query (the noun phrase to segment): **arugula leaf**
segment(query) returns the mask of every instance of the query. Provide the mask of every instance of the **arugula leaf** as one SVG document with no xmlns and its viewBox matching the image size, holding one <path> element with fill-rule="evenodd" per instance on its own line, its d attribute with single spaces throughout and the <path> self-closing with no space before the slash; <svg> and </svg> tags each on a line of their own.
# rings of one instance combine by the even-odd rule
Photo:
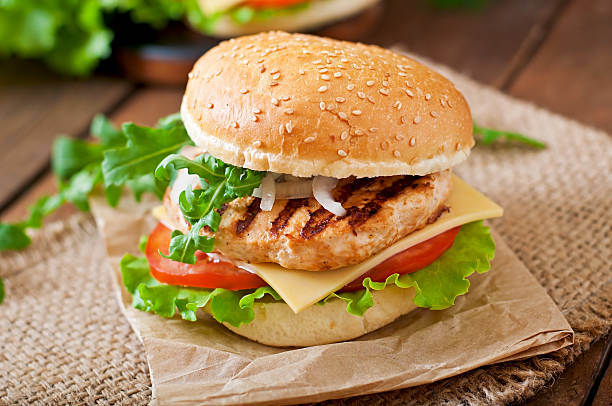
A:
<svg viewBox="0 0 612 406">
<path fill-rule="evenodd" d="M 116 147 L 124 145 L 126 141 L 125 135 L 117 128 L 113 125 L 107 117 L 101 114 L 97 114 L 93 119 L 90 128 L 90 133 L 101 141 L 102 145 L 106 147 Z"/>
<path fill-rule="evenodd" d="M 184 127 L 177 125 L 168 129 L 143 127 L 130 123 L 125 123 L 122 128 L 123 132 L 127 138 L 127 144 L 121 147 L 108 150 L 104 152 L 104 159 L 102 163 L 105 185 L 121 185 L 131 179 L 138 178 L 153 172 L 162 159 L 168 155 L 177 152 L 183 147 L 193 144 Z"/>
<path fill-rule="evenodd" d="M 219 322 L 226 322 L 236 327 L 251 322 L 254 318 L 253 306 L 256 300 L 262 299 L 265 295 L 269 295 L 275 300 L 281 300 L 280 296 L 270 287 L 263 287 L 252 290 L 233 291 L 219 288 L 213 289 L 189 288 L 158 283 L 151 275 L 146 258 L 139 258 L 127 254 L 121 259 L 120 266 L 124 285 L 133 298 L 134 307 L 143 311 L 152 312 L 164 317 L 173 317 L 178 313 L 184 320 L 195 321 L 197 309 L 202 308 L 210 303 L 210 309 L 213 317 Z"/>
<path fill-rule="evenodd" d="M 210 252 L 214 246 L 214 238 L 200 236 L 201 229 L 208 226 L 214 233 L 218 228 L 220 217 L 217 211 L 225 204 L 239 197 L 250 195 L 263 179 L 264 173 L 227 164 L 209 155 L 203 154 L 192 160 L 177 154 L 172 154 L 162 160 L 155 171 L 156 178 L 163 182 L 168 182 L 172 173 L 182 169 L 187 169 L 188 173 L 200 176 L 202 188 L 194 191 L 189 188 L 181 193 L 179 197 L 179 206 L 186 220 L 190 222 L 192 226 L 188 233 L 184 234 L 176 229 L 173 233 L 169 248 L 169 255 L 161 254 L 169 259 L 190 264 L 194 264 L 196 260 L 195 255 L 196 251 Z"/>
<path fill-rule="evenodd" d="M 62 180 L 66 180 L 87 166 L 93 163 L 101 162 L 103 158 L 103 146 L 79 139 L 70 138 L 65 136 L 61 136 L 55 139 L 52 150 L 52 168 L 54 173 Z"/>
<path fill-rule="evenodd" d="M 501 139 L 517 142 L 539 149 L 543 149 L 548 148 L 546 144 L 540 141 L 518 133 L 497 130 L 481 127 L 474 123 L 474 134 L 481 136 L 481 143 L 484 145 L 489 145 Z"/>
<path fill-rule="evenodd" d="M 329 295 L 317 304 L 323 305 L 331 300 L 344 300 L 347 305 L 346 309 L 348 313 L 361 317 L 373 305 L 372 290 L 382 290 L 389 286 L 395 286 L 405 289 L 412 288 L 416 289 L 415 304 L 434 310 L 441 310 L 453 305 L 457 296 L 465 294 L 470 286 L 467 277 L 475 272 L 482 273 L 488 271 L 495 248 L 489 229 L 481 221 L 463 225 L 452 247 L 429 266 L 413 273 L 404 275 L 392 274 L 384 282 L 373 282 L 369 277 L 363 281 L 364 289 L 354 292 L 336 292 Z M 177 312 L 184 320 L 196 321 L 196 311 L 210 302 L 212 315 L 216 320 L 238 326 L 253 320 L 253 304 L 267 294 L 277 301 L 283 300 L 270 286 L 236 292 L 223 289 L 200 289 L 161 284 L 152 277 L 146 259 L 134 257 L 128 254 L 121 260 L 121 268 L 124 284 L 133 297 L 133 307 L 167 317 L 173 317 Z"/>
<path fill-rule="evenodd" d="M 52 167 L 59 180 L 59 194 L 52 196 L 43 196 L 29 208 L 29 218 L 15 224 L 0 223 L 0 250 L 15 249 L 23 249 L 31 242 L 25 230 L 32 228 L 41 228 L 44 218 L 66 202 L 71 202 L 84 212 L 89 210 L 88 197 L 96 186 L 104 184 L 104 190 L 107 201 L 114 208 L 118 203 L 125 185 L 132 190 L 137 201 L 145 191 L 153 193 L 161 198 L 167 186 L 154 178 L 153 170 L 163 156 L 147 160 L 148 169 L 130 167 L 127 174 L 123 173 L 122 182 L 105 183 L 102 168 L 104 153 L 111 151 L 116 154 L 120 154 L 121 150 L 126 148 L 130 135 L 114 127 L 106 117 L 99 115 L 94 118 L 91 127 L 92 134 L 99 139 L 100 144 L 62 136 L 55 141 L 52 156 Z M 174 114 L 160 120 L 158 128 L 139 127 L 129 124 L 126 128 L 146 135 L 138 138 L 141 145 L 155 145 L 173 138 L 186 138 L 186 133 L 178 115 Z"/>
</svg>

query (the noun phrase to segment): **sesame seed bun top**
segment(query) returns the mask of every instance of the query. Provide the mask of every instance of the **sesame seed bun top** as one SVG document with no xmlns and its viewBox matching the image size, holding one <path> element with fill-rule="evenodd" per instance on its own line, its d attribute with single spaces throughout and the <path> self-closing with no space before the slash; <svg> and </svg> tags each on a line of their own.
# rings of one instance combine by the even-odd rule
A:
<svg viewBox="0 0 612 406">
<path fill-rule="evenodd" d="M 446 169 L 464 160 L 474 144 L 470 111 L 464 98 L 450 81 L 414 60 L 378 47 L 339 41 L 307 35 L 273 32 L 230 40 L 220 44 L 201 57 L 190 74 L 181 110 L 188 133 L 197 145 L 223 161 L 238 166 L 305 177 L 320 175 L 342 178 L 350 176 L 367 177 L 407 174 L 422 175 Z"/>
</svg>

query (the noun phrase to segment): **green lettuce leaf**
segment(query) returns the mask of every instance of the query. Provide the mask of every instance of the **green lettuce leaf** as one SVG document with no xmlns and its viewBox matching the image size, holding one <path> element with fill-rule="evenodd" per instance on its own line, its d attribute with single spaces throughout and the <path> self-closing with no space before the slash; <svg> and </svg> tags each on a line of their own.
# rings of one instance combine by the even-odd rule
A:
<svg viewBox="0 0 612 406">
<path fill-rule="evenodd" d="M 196 310 L 210 304 L 211 315 L 219 322 L 226 322 L 236 327 L 251 322 L 254 318 L 253 306 L 256 300 L 262 299 L 265 295 L 269 295 L 275 300 L 281 300 L 280 296 L 270 287 L 263 287 L 253 290 L 233 291 L 219 288 L 215 289 L 208 289 L 192 288 L 161 284 L 150 275 L 149 267 L 145 258 L 139 258 L 127 254 L 122 259 L 120 265 L 124 284 L 127 290 L 132 294 L 134 307 L 142 311 L 152 312 L 164 317 L 173 317 L 177 314 L 185 320 L 196 321 Z"/>
<path fill-rule="evenodd" d="M 382 290 L 387 286 L 394 285 L 401 288 L 409 288 L 413 287 L 417 290 L 414 302 L 417 306 L 437 310 L 445 309 L 454 305 L 456 297 L 467 293 L 470 284 L 467 277 L 475 272 L 482 273 L 488 271 L 495 252 L 495 244 L 491 236 L 489 228 L 483 225 L 481 221 L 466 224 L 462 226 L 451 248 L 430 265 L 416 272 L 403 275 L 395 274 L 391 275 L 383 282 L 375 282 L 368 278 L 364 279 L 363 283 L 364 289 L 354 292 L 331 293 L 323 302 L 336 298 L 343 300 L 347 303 L 347 311 L 352 314 L 362 316 L 373 304 L 371 290 Z"/>
<path fill-rule="evenodd" d="M 480 221 L 463 225 L 452 247 L 429 266 L 413 273 L 404 275 L 393 274 L 383 282 L 373 282 L 369 277 L 363 281 L 364 289 L 354 292 L 332 293 L 318 304 L 323 305 L 332 299 L 344 300 L 347 305 L 346 309 L 350 314 L 361 316 L 373 305 L 372 290 L 382 290 L 389 286 L 395 286 L 406 289 L 411 288 L 417 289 L 414 301 L 417 306 L 437 310 L 445 309 L 453 305 L 457 296 L 465 294 L 470 286 L 467 277 L 475 272 L 482 273 L 488 271 L 495 249 L 495 244 L 490 235 L 490 230 Z M 236 292 L 223 289 L 199 289 L 161 284 L 151 276 L 146 259 L 134 257 L 128 254 L 121 260 L 121 270 L 125 287 L 132 294 L 134 307 L 166 317 L 172 317 L 178 313 L 184 320 L 196 321 L 196 310 L 210 302 L 213 317 L 220 322 L 227 322 L 235 326 L 253 321 L 253 304 L 267 294 L 277 301 L 283 300 L 270 286 Z"/>
</svg>

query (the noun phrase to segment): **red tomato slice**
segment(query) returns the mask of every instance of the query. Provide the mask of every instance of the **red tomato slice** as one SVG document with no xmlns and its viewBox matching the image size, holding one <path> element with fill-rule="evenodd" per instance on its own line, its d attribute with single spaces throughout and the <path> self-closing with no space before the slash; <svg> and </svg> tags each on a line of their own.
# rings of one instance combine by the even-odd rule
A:
<svg viewBox="0 0 612 406">
<path fill-rule="evenodd" d="M 246 0 L 246 4 L 253 7 L 260 8 L 272 7 L 273 8 L 280 8 L 294 5 L 307 2 L 309 0 Z"/>
<path fill-rule="evenodd" d="M 171 230 L 159 223 L 149 237 L 145 252 L 153 277 L 160 282 L 173 285 L 207 288 L 222 288 L 232 290 L 254 289 L 268 284 L 257 275 L 236 267 L 231 262 L 217 261 L 212 259 L 202 252 L 196 252 L 196 263 L 192 265 L 175 261 L 162 257 L 158 250 L 167 255 L 171 236 Z"/>
<path fill-rule="evenodd" d="M 461 227 L 456 227 L 425 241 L 407 249 L 397 254 L 376 266 L 356 280 L 344 286 L 340 291 L 345 292 L 355 291 L 363 288 L 362 281 L 368 277 L 377 282 L 384 281 L 389 276 L 395 273 L 402 274 L 411 273 L 419 270 L 427 266 L 433 262 L 451 247 Z"/>
</svg>

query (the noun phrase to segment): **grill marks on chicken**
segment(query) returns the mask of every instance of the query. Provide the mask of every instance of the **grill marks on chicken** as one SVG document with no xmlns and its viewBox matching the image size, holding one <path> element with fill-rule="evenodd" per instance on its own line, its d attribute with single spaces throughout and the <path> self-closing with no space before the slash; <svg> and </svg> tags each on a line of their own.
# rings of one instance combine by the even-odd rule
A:
<svg viewBox="0 0 612 406">
<path fill-rule="evenodd" d="M 224 205 L 218 230 L 215 234 L 215 250 L 233 259 L 252 263 L 273 262 L 290 269 L 300 269 L 318 271 L 333 269 L 361 262 L 407 235 L 430 224 L 447 209 L 444 204 L 451 192 L 451 172 L 447 170 L 421 177 L 407 176 L 396 176 L 358 179 L 352 178 L 342 179 L 332 193 L 348 212 L 343 216 L 337 216 L 324 209 L 314 198 L 289 200 L 283 199 L 276 200 L 271 211 L 265 212 L 259 209 L 261 199 L 252 197 L 241 198 Z M 167 195 L 164 201 L 169 221 L 184 232 L 188 229 L 177 204 L 171 201 Z"/>
</svg>

